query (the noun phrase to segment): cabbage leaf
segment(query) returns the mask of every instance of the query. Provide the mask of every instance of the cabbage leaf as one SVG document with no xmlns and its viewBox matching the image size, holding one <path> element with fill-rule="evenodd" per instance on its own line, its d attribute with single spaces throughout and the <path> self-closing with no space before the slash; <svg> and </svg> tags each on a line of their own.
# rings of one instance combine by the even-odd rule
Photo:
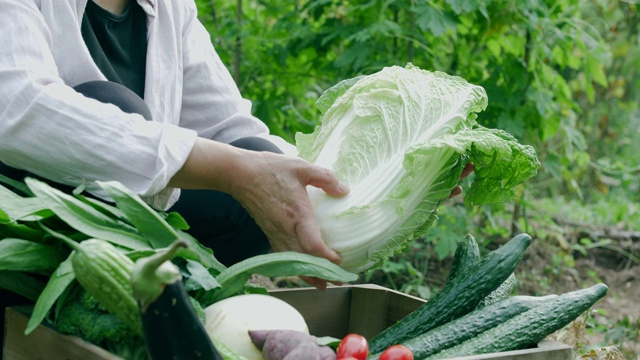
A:
<svg viewBox="0 0 640 360">
<path fill-rule="evenodd" d="M 318 165 L 332 169 L 352 189 L 347 196 L 340 198 L 333 197 L 316 188 L 308 188 L 315 216 L 325 242 L 342 256 L 341 266 L 351 271 L 358 272 L 379 266 L 390 257 L 403 251 L 408 243 L 425 234 L 437 218 L 438 209 L 459 181 L 460 174 L 467 163 L 473 162 L 475 166 L 473 181 L 463 197 L 467 205 L 480 205 L 507 201 L 515 197 L 514 187 L 536 174 L 540 164 L 533 148 L 519 143 L 514 137 L 502 130 L 482 127 L 476 122 L 477 114 L 488 106 L 488 98 L 483 87 L 468 83 L 465 79 L 440 72 L 430 72 L 409 64 L 405 67 L 388 67 L 376 73 L 342 81 L 326 91 L 316 102 L 321 114 L 321 124 L 310 134 L 296 133 L 298 156 Z"/>
</svg>

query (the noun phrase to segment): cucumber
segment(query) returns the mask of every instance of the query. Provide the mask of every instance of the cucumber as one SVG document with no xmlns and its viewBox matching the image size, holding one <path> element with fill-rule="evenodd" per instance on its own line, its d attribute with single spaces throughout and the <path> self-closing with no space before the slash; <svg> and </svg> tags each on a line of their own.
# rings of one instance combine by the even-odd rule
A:
<svg viewBox="0 0 640 360">
<path fill-rule="evenodd" d="M 478 244 L 476 240 L 472 235 L 468 234 L 463 240 L 458 243 L 452 261 L 451 268 L 445 283 L 452 281 L 456 277 L 463 273 L 470 267 L 479 261 L 481 258 Z M 484 298 L 480 303 L 478 307 L 486 306 L 509 297 L 516 284 L 515 274 L 512 273 L 499 287 Z"/>
<path fill-rule="evenodd" d="M 481 257 L 478 244 L 475 238 L 469 233 L 465 238 L 458 243 L 452 259 L 452 262 L 448 276 L 445 283 L 447 283 L 451 281 L 470 267 L 479 261 L 480 261 Z"/>
<path fill-rule="evenodd" d="M 534 296 L 527 296 L 522 295 L 508 298 L 495 303 L 480 310 L 476 310 L 459 318 L 442 325 L 412 339 L 406 341 L 401 344 L 411 350 L 416 359 L 420 359 L 437 353 L 448 348 L 458 344 L 502 323 L 515 316 L 551 300 L 558 297 L 555 295 L 551 295 L 538 297 Z M 368 360 L 373 360 L 378 359 L 381 353 L 377 353 L 372 355 Z"/>
<path fill-rule="evenodd" d="M 370 340 L 370 353 L 380 352 L 392 345 L 404 342 L 443 324 L 460 317 L 472 311 L 484 297 L 493 291 L 506 280 L 518 265 L 531 242 L 531 238 L 528 234 L 522 233 L 509 240 L 506 244 L 483 257 L 480 261 L 469 268 L 444 286 L 435 296 L 395 324 L 382 331 Z"/>
<path fill-rule="evenodd" d="M 489 305 L 504 299 L 508 298 L 513 290 L 516 284 L 516 278 L 513 272 L 498 288 L 482 299 L 478 307 L 479 308 L 485 307 Z"/>
<path fill-rule="evenodd" d="M 554 332 L 560 329 L 575 319 L 588 309 L 606 294 L 608 287 L 604 284 L 600 283 L 585 289 L 578 290 L 563 294 L 552 300 L 514 317 L 499 325 L 484 332 L 477 336 L 425 359 L 431 360 L 490 353 L 522 349 L 533 346 Z"/>
</svg>

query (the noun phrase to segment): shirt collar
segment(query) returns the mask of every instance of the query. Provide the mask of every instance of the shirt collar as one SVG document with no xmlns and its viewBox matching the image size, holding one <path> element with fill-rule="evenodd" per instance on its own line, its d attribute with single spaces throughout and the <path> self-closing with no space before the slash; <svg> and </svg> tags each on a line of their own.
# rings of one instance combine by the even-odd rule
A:
<svg viewBox="0 0 640 360">
<path fill-rule="evenodd" d="M 157 4 L 158 0 L 129 0 L 132 1 L 137 1 L 142 8 L 148 16 L 155 17 L 156 13 Z M 76 4 L 76 8 L 79 14 L 83 14 L 85 10 L 87 2 L 92 0 L 77 0 L 75 4 Z M 81 20 L 81 15 L 80 18 Z"/>
<path fill-rule="evenodd" d="M 137 0 L 138 3 L 147 14 L 147 15 L 155 17 L 156 13 L 157 0 Z M 134 0 L 129 0 L 132 1 Z"/>
</svg>

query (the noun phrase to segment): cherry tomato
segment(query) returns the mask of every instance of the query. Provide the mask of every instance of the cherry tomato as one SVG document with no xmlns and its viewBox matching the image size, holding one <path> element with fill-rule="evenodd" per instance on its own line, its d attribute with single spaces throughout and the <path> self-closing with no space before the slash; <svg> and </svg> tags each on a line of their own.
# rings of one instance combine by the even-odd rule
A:
<svg viewBox="0 0 640 360">
<path fill-rule="evenodd" d="M 411 350 L 401 345 L 393 345 L 386 349 L 380 356 L 379 360 L 413 360 L 414 358 L 413 354 Z"/>
<path fill-rule="evenodd" d="M 368 355 L 369 351 L 369 347 L 366 338 L 361 335 L 357 334 L 347 334 L 341 341 L 337 349 L 337 358 L 340 359 L 352 357 L 358 360 L 365 360 Z"/>
</svg>

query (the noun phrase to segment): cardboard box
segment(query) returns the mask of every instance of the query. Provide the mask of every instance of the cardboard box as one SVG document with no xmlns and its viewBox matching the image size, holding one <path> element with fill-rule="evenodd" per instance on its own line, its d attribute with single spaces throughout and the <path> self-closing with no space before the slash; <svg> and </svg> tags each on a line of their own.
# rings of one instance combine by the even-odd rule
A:
<svg viewBox="0 0 640 360">
<path fill-rule="evenodd" d="M 352 286 L 331 287 L 323 292 L 310 288 L 278 290 L 271 291 L 272 295 L 286 301 L 298 309 L 305 318 L 312 334 L 318 336 L 331 336 L 340 338 L 349 333 L 358 333 L 370 338 L 385 328 L 399 320 L 422 304 L 425 300 L 375 285 L 356 285 Z M 24 336 L 24 330 L 28 321 L 27 309 L 19 307 L 7 308 L 3 360 L 33 360 L 37 359 L 58 360 L 115 360 L 119 358 L 94 345 L 88 343 L 76 337 L 61 335 L 51 328 L 41 324 L 31 335 Z M 569 360 L 573 358 L 573 352 L 570 346 L 551 341 L 545 340 L 535 348 L 475 356 L 455 359 L 546 360 Z"/>
</svg>

